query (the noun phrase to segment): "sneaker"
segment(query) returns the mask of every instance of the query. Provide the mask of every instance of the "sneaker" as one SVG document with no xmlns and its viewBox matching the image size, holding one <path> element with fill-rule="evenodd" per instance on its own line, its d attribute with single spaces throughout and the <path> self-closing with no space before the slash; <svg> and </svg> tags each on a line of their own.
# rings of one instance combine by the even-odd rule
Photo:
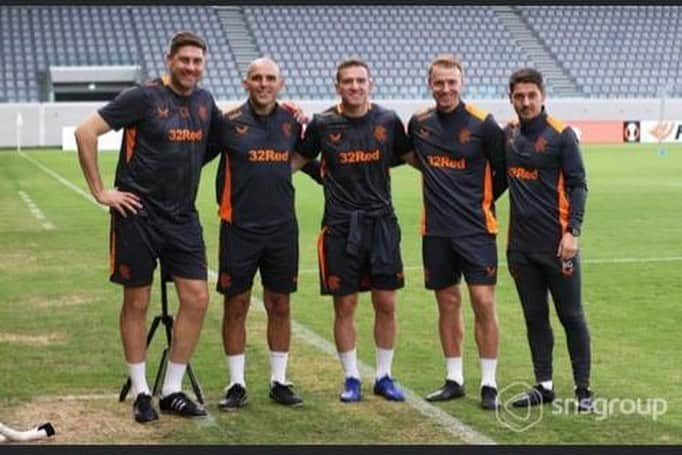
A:
<svg viewBox="0 0 682 455">
<path fill-rule="evenodd" d="M 535 406 L 541 404 L 551 403 L 555 397 L 554 391 L 546 389 L 540 384 L 536 384 L 526 393 L 512 403 L 512 407 L 522 407 Z"/>
<path fill-rule="evenodd" d="M 577 387 L 575 390 L 576 404 L 576 408 L 578 412 L 582 412 L 591 413 L 595 412 L 594 402 L 593 395 L 592 391 L 585 387 Z"/>
<path fill-rule="evenodd" d="M 133 404 L 133 413 L 135 421 L 139 423 L 143 423 L 158 420 L 159 418 L 157 413 L 152 404 L 152 396 L 144 393 L 137 394 L 137 396 Z"/>
<path fill-rule="evenodd" d="M 161 398 L 159 402 L 160 409 L 165 412 L 185 417 L 191 417 L 206 416 L 207 414 L 206 410 L 201 406 L 191 400 L 184 392 L 180 391 Z"/>
<path fill-rule="evenodd" d="M 354 377 L 349 377 L 345 379 L 344 387 L 344 391 L 340 395 L 340 401 L 345 402 L 359 402 L 362 398 L 361 387 L 361 383 L 359 379 Z"/>
<path fill-rule="evenodd" d="M 293 389 L 292 384 L 283 384 L 274 380 L 271 385 L 269 395 L 271 399 L 280 404 L 287 406 L 291 406 L 295 407 L 303 405 L 303 400 Z"/>
<path fill-rule="evenodd" d="M 427 395 L 425 399 L 432 402 L 437 401 L 446 401 L 451 399 L 458 398 L 465 396 L 465 391 L 464 386 L 455 381 L 448 379 L 447 378 L 443 386 Z"/>
<path fill-rule="evenodd" d="M 497 410 L 500 406 L 497 396 L 498 394 L 496 388 L 489 386 L 481 386 L 481 408 L 488 410 Z"/>
<path fill-rule="evenodd" d="M 387 375 L 375 381 L 374 388 L 374 394 L 382 396 L 388 400 L 393 401 L 404 401 L 405 397 L 403 392 L 395 380 Z"/>
<path fill-rule="evenodd" d="M 218 406 L 221 410 L 228 411 L 235 410 L 246 405 L 248 396 L 245 387 L 238 383 L 234 383 L 231 387 L 226 387 L 224 394 L 224 398 L 219 401 Z"/>
</svg>

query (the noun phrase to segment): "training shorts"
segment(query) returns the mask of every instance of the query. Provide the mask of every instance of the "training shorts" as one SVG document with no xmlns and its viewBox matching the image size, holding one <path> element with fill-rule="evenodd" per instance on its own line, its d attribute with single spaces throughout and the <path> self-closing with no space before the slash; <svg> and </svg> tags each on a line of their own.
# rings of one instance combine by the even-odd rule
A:
<svg viewBox="0 0 682 455">
<path fill-rule="evenodd" d="M 495 236 L 486 234 L 471 236 L 457 237 L 422 236 L 422 252 L 425 288 L 435 290 L 440 290 L 459 283 L 463 274 L 468 285 L 496 285 L 498 260 Z"/>
</svg>

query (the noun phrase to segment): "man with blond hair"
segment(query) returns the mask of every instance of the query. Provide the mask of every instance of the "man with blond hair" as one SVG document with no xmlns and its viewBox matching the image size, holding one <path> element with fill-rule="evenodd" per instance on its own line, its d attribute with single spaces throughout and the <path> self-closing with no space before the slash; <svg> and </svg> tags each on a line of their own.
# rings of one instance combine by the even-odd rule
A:
<svg viewBox="0 0 682 455">
<path fill-rule="evenodd" d="M 498 407 L 496 373 L 499 334 L 495 305 L 495 286 L 497 275 L 496 221 L 494 202 L 504 189 L 504 134 L 492 115 L 460 99 L 465 84 L 462 65 L 454 55 L 444 54 L 434 59 L 428 69 L 428 84 L 436 105 L 413 115 L 407 126 L 413 152 L 405 158 L 421 171 L 423 176 L 422 253 L 426 288 L 434 290 L 439 312 L 438 327 L 447 370 L 444 386 L 426 396 L 427 401 L 442 401 L 465 396 L 462 349 L 464 330 L 461 304 L 462 298 L 459 284 L 463 274 L 466 281 L 475 318 L 475 336 L 479 354 L 481 371 L 481 405 L 485 410 Z"/>
</svg>

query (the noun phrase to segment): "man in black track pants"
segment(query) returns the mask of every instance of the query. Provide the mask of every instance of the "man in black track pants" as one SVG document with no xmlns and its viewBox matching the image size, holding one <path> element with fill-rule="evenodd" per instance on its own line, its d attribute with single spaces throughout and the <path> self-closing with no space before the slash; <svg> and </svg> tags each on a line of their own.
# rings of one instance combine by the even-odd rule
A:
<svg viewBox="0 0 682 455">
<path fill-rule="evenodd" d="M 519 118 L 519 123 L 505 127 L 505 145 L 507 174 L 510 196 L 510 222 L 507 255 L 510 272 L 514 280 L 523 309 L 534 369 L 536 385 L 512 404 L 518 408 L 552 402 L 555 397 L 552 380 L 552 355 L 554 340 L 549 318 L 548 293 L 551 293 L 559 318 L 565 330 L 572 364 L 578 411 L 593 411 L 593 395 L 590 389 L 590 336 L 581 302 L 581 269 L 578 251 L 578 239 L 583 219 L 587 191 L 585 172 L 576 136 L 572 129 L 546 113 L 544 108 L 545 90 L 542 74 L 530 67 L 513 72 L 509 80 L 510 100 Z"/>
</svg>

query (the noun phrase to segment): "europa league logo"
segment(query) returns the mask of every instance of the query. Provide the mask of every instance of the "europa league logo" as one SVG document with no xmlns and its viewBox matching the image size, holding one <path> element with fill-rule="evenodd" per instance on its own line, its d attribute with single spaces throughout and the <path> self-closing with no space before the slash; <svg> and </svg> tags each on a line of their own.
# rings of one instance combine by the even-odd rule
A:
<svg viewBox="0 0 682 455">
<path fill-rule="evenodd" d="M 625 121 L 623 125 L 623 138 L 624 142 L 630 142 L 628 143 L 636 142 L 640 141 L 640 121 Z"/>
</svg>

